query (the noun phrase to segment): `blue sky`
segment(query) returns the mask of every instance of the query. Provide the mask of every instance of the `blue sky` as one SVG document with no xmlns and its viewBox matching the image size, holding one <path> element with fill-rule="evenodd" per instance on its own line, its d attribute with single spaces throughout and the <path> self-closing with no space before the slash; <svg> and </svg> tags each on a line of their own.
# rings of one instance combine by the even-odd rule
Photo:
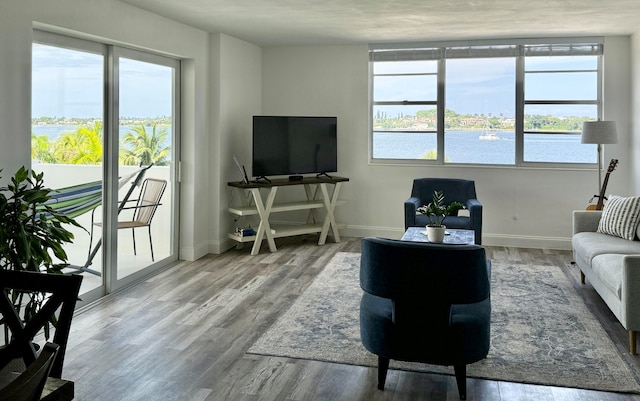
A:
<svg viewBox="0 0 640 401">
<path fill-rule="evenodd" d="M 513 118 L 515 114 L 516 59 L 512 58 L 485 58 L 483 59 L 447 59 L 446 64 L 446 108 L 462 114 L 488 114 Z M 597 68 L 597 57 L 530 57 L 526 59 L 526 75 L 525 98 L 529 100 L 595 100 L 597 96 L 596 88 L 597 74 L 592 71 L 575 73 L 576 70 L 593 70 Z M 411 75 L 378 78 L 374 87 L 376 100 L 436 100 L 436 60 L 398 63 L 377 63 L 375 73 L 407 73 L 426 72 L 434 75 L 420 76 Z M 550 114 L 556 116 L 585 116 L 596 117 L 596 107 L 591 105 L 551 106 L 527 106 L 524 114 Z M 425 106 L 402 107 L 404 114 L 414 114 Z M 397 113 L 398 107 L 378 107 L 392 115 Z"/>
<path fill-rule="evenodd" d="M 48 46 L 33 44 L 32 91 L 32 116 L 95 118 L 101 118 L 103 113 L 103 55 Z M 120 116 L 125 117 L 154 117 L 171 115 L 172 72 L 170 68 L 128 59 L 120 59 Z"/>
<path fill-rule="evenodd" d="M 102 117 L 103 101 L 103 55 L 50 46 L 33 44 L 33 77 L 32 116 L 98 118 Z M 489 58 L 485 59 L 447 59 L 446 107 L 460 113 L 515 117 L 515 58 Z M 120 59 L 120 116 L 125 117 L 154 117 L 171 115 L 171 94 L 172 80 L 170 68 L 128 59 Z M 595 77 L 595 73 L 542 73 L 540 71 L 590 69 L 597 67 L 596 57 L 571 58 L 567 57 L 528 57 L 526 71 L 538 71 L 527 75 L 526 98 L 531 100 L 558 99 L 595 99 Z M 391 77 L 377 81 L 375 97 L 381 100 L 435 100 L 436 76 Z M 525 114 L 540 114 L 589 116 L 595 118 L 596 106 L 527 106 Z M 376 63 L 376 72 L 436 72 L 436 61 L 421 61 L 401 63 Z M 404 114 L 414 114 L 425 106 L 402 107 Z M 396 113 L 398 108 L 385 108 L 389 114 Z M 584 85 L 585 81 L 594 83 L 593 85 Z"/>
</svg>

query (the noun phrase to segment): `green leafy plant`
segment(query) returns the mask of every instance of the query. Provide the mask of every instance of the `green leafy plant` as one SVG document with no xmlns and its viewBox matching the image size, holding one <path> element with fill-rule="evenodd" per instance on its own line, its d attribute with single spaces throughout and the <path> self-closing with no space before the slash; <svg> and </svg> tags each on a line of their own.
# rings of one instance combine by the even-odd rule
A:
<svg viewBox="0 0 640 401">
<path fill-rule="evenodd" d="M 10 180 L 8 185 L 0 188 L 0 259 L 0 269 L 7 270 L 26 271 L 59 274 L 64 267 L 68 266 L 64 244 L 72 242 L 74 237 L 62 224 L 69 224 L 81 227 L 75 220 L 55 210 L 46 203 L 50 200 L 52 190 L 44 186 L 42 173 L 38 174 L 21 167 Z M 32 318 L 46 300 L 47 294 L 39 293 L 26 293 L 22 291 L 14 290 L 9 295 L 16 309 L 26 322 Z M 49 325 L 45 329 L 45 336 L 49 338 Z M 55 315 L 50 322 L 55 326 Z M 0 318 L 0 326 L 4 322 Z"/>
<path fill-rule="evenodd" d="M 443 191 L 436 190 L 433 195 L 432 200 L 429 204 L 421 206 L 417 209 L 418 212 L 426 216 L 429 220 L 429 226 L 436 227 L 442 227 L 444 220 L 447 216 L 456 215 L 459 210 L 465 208 L 464 205 L 458 202 L 453 202 L 448 205 L 446 205 L 444 201 L 445 197 Z"/>
<path fill-rule="evenodd" d="M 61 225 L 70 224 L 80 227 L 77 222 L 47 205 L 52 190 L 44 187 L 42 173 L 29 172 L 22 166 L 11 179 L 10 183 L 5 187 L 0 187 L 0 218 L 3 222 L 0 226 L 0 269 L 56 273 L 66 266 L 67 255 L 62 245 L 73 241 L 74 235 Z"/>
</svg>

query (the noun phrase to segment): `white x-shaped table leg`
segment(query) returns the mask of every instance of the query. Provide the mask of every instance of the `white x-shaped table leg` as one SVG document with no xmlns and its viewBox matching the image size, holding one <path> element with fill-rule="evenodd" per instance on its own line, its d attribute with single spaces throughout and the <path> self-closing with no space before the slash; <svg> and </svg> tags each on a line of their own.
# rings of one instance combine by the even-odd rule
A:
<svg viewBox="0 0 640 401">
<path fill-rule="evenodd" d="M 334 187 L 334 189 L 331 197 L 330 197 L 325 183 L 320 184 L 320 188 L 323 196 L 323 200 L 326 210 L 326 214 L 319 240 L 317 245 L 323 245 L 325 244 L 329 229 L 331 226 L 335 242 L 340 242 L 340 237 L 334 215 L 334 210 L 337 203 L 339 193 L 342 182 L 337 182 Z"/>
<path fill-rule="evenodd" d="M 272 232 L 271 231 L 269 220 L 269 216 L 274 202 L 278 187 L 274 186 L 270 188 L 267 198 L 266 205 L 263 202 L 259 188 L 252 188 L 251 190 L 257 210 L 260 219 L 260 223 L 257 231 L 255 240 L 252 248 L 251 255 L 256 255 L 259 253 L 263 237 L 266 237 L 270 251 L 274 252 L 277 250 Z"/>
</svg>

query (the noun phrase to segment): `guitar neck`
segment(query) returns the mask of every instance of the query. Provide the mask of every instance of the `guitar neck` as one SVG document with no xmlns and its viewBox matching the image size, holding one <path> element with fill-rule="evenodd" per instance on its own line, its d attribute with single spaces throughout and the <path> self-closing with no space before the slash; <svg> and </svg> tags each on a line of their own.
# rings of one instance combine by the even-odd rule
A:
<svg viewBox="0 0 640 401">
<path fill-rule="evenodd" d="M 617 164 L 618 160 L 616 159 L 612 159 L 608 169 L 600 192 L 595 210 L 601 210 L 603 209 L 606 190 L 611 172 L 615 169 L 615 167 Z"/>
<path fill-rule="evenodd" d="M 601 191 L 598 197 L 597 205 L 596 206 L 596 210 L 602 210 L 604 205 L 604 201 L 606 189 L 607 186 L 610 173 L 607 173 L 605 177 Z"/>
</svg>

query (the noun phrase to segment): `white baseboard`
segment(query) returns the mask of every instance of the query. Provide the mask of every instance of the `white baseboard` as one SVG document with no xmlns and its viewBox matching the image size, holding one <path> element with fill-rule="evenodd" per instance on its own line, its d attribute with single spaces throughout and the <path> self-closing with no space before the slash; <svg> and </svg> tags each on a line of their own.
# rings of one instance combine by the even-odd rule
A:
<svg viewBox="0 0 640 401">
<path fill-rule="evenodd" d="M 483 245 L 524 248 L 567 250 L 571 250 L 571 238 L 563 237 L 549 237 L 510 235 L 483 233 Z M 340 235 L 346 237 L 379 237 L 395 239 L 400 239 L 405 231 L 402 227 L 396 228 L 369 226 L 354 226 L 350 225 L 340 229 Z M 236 242 L 228 238 L 224 238 L 220 241 L 211 241 L 205 245 L 200 245 L 197 249 L 187 248 L 182 248 L 180 254 L 182 260 L 195 260 L 206 255 L 207 253 L 218 254 L 222 253 L 236 246 Z"/>
<path fill-rule="evenodd" d="M 211 247 L 208 243 L 202 243 L 195 247 L 186 247 L 180 248 L 179 252 L 179 256 L 180 260 L 194 261 L 210 253 L 217 253 L 210 251 Z"/>
<path fill-rule="evenodd" d="M 483 244 L 489 246 L 498 246 L 524 248 L 546 249 L 563 250 L 572 250 L 571 238 L 561 237 L 549 237 L 527 236 L 511 236 L 492 234 L 483 234 L 482 238 Z"/>
<path fill-rule="evenodd" d="M 340 230 L 340 235 L 348 237 L 380 237 L 394 239 L 398 239 L 402 238 L 405 229 L 401 228 L 378 227 L 374 226 L 355 226 L 349 225 Z"/>
</svg>

